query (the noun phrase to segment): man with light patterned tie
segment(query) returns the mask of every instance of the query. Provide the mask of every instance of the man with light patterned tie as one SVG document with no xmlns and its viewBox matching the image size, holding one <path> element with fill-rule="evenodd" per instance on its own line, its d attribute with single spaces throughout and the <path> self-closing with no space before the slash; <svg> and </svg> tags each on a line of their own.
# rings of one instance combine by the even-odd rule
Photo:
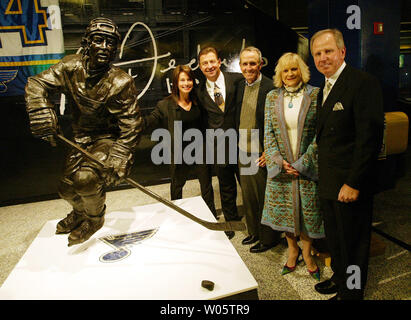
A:
<svg viewBox="0 0 411 320">
<path fill-rule="evenodd" d="M 199 66 L 206 79 L 200 83 L 197 90 L 197 94 L 203 113 L 207 128 L 216 130 L 221 129 L 225 132 L 231 128 L 234 133 L 236 126 L 235 118 L 236 116 L 236 107 L 235 100 L 237 83 L 243 78 L 241 73 L 222 72 L 220 69 L 221 63 L 217 50 L 213 47 L 206 47 L 201 50 L 198 56 Z M 239 175 L 237 163 L 237 153 L 230 155 L 229 149 L 237 148 L 237 141 L 231 141 L 227 138 L 222 145 L 213 144 L 214 154 L 214 163 L 219 183 L 222 209 L 226 221 L 242 220 L 238 213 L 236 204 L 237 190 L 236 176 L 239 181 Z M 234 235 L 233 231 L 225 232 L 230 240 Z M 218 160 L 222 155 L 224 155 L 224 161 Z M 230 157 L 236 160 L 230 162 Z"/>
<path fill-rule="evenodd" d="M 324 219 L 324 224 L 327 243 L 331 256 L 332 278 L 319 283 L 315 287 L 316 291 L 323 294 L 338 293 L 332 299 L 338 300 L 355 299 L 362 299 L 367 278 L 374 190 L 376 173 L 376 161 L 382 143 L 384 119 L 381 89 L 377 79 L 372 76 L 345 63 L 346 49 L 341 31 L 335 29 L 327 29 L 316 32 L 311 39 L 311 50 L 317 70 L 325 76 L 324 83 L 318 97 L 318 107 L 317 136 L 319 172 L 319 187 L 320 203 Z M 353 268 L 359 269 L 360 282 L 354 286 L 350 285 L 349 281 Z"/>
</svg>

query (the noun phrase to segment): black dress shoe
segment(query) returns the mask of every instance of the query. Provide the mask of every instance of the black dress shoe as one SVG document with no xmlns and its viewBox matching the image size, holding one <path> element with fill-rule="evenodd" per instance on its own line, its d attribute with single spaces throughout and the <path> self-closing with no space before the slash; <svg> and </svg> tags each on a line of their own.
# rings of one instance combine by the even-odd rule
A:
<svg viewBox="0 0 411 320">
<path fill-rule="evenodd" d="M 266 245 L 259 242 L 254 246 L 250 248 L 250 252 L 253 253 L 259 253 L 264 252 L 270 249 L 275 246 L 274 244 L 270 245 Z"/>
<path fill-rule="evenodd" d="M 256 242 L 257 240 L 258 242 L 258 237 L 251 235 L 247 237 L 242 240 L 242 244 L 245 245 L 251 244 Z"/>
<path fill-rule="evenodd" d="M 330 279 L 329 279 L 315 285 L 315 290 L 321 294 L 330 294 L 337 293 L 338 289 L 338 285 L 335 283 Z"/>
<path fill-rule="evenodd" d="M 225 233 L 229 240 L 230 240 L 234 237 L 235 233 L 234 231 L 225 231 Z"/>
</svg>

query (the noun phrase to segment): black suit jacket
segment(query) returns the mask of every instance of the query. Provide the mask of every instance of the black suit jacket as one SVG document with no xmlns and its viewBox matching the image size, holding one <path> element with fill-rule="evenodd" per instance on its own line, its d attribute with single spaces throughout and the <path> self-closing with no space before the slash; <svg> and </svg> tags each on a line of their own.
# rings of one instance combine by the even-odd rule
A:
<svg viewBox="0 0 411 320">
<path fill-rule="evenodd" d="M 238 82 L 244 77 L 239 73 L 223 72 L 226 89 L 225 108 L 223 113 L 221 110 L 207 92 L 206 84 L 206 80 L 202 81 L 197 89 L 197 94 L 200 104 L 205 112 L 205 118 L 207 122 L 207 127 L 213 129 L 221 128 L 225 130 L 232 128 L 235 128 L 236 100 L 236 89 Z"/>
<path fill-rule="evenodd" d="M 169 150 L 170 154 L 171 168 L 172 175 L 175 169 L 174 160 L 174 153 L 175 149 L 174 142 L 174 125 L 175 121 L 179 121 L 182 119 L 177 119 L 177 113 L 180 108 L 175 100 L 174 100 L 171 95 L 158 102 L 154 110 L 148 115 L 144 116 L 144 122 L 145 132 L 148 133 L 157 128 L 161 127 L 167 129 L 170 134 L 171 142 L 170 148 Z M 204 133 L 205 128 L 201 125 L 203 120 L 199 119 L 199 125 L 198 129 Z M 192 108 L 199 108 L 201 112 L 201 107 L 193 102 Z"/>
<path fill-rule="evenodd" d="M 256 127 L 259 131 L 259 141 L 263 150 L 264 144 L 264 129 L 265 107 L 266 95 L 272 90 L 274 89 L 273 81 L 267 77 L 263 75 L 262 77 L 258 94 L 256 110 Z M 239 129 L 242 104 L 245 86 L 245 79 L 242 80 L 244 81 L 240 81 L 238 87 L 236 101 L 237 106 L 236 117 L 236 129 Z"/>
<path fill-rule="evenodd" d="M 360 190 L 360 198 L 371 195 L 374 191 L 376 173 L 376 161 L 382 142 L 384 122 L 383 102 L 381 90 L 378 80 L 367 73 L 346 65 L 333 87 L 322 107 L 323 90 L 318 94 L 317 113 L 317 138 L 319 162 L 319 186 L 320 196 L 327 199 L 337 200 L 339 191 L 344 183 L 353 188 Z"/>
<path fill-rule="evenodd" d="M 206 127 L 210 129 L 217 129 L 221 128 L 225 131 L 229 129 L 236 129 L 236 92 L 239 81 L 243 79 L 242 73 L 223 72 L 226 88 L 225 107 L 223 113 L 215 102 L 210 96 L 207 91 L 206 84 L 206 80 L 203 80 L 199 85 L 196 91 L 200 106 L 202 107 L 203 114 L 202 118 L 204 119 Z M 217 155 L 221 152 L 225 152 L 224 158 L 226 163 L 221 163 L 219 164 L 224 165 L 229 163 L 230 149 L 237 148 L 238 140 L 234 141 L 231 141 L 231 146 L 229 139 L 226 139 L 224 144 L 214 145 L 214 163 L 217 164 Z M 231 157 L 237 161 L 237 156 L 232 154 L 234 152 L 231 152 Z"/>
</svg>

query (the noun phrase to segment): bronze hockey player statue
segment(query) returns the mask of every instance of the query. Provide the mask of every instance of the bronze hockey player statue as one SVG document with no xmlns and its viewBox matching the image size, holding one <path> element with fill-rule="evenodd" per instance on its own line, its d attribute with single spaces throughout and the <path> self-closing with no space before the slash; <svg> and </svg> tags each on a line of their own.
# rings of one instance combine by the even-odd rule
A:
<svg viewBox="0 0 411 320">
<path fill-rule="evenodd" d="M 54 107 L 49 98 L 54 93 L 64 93 L 69 104 L 72 116 L 72 126 L 75 143 L 109 165 L 111 170 L 104 170 L 74 149 L 68 155 L 59 188 L 59 195 L 71 204 L 73 209 L 67 216 L 57 224 L 56 234 L 69 234 L 69 246 L 84 242 L 103 226 L 105 211 L 105 188 L 110 185 L 117 184 L 126 177 L 133 162 L 133 154 L 139 141 L 143 123 L 137 101 L 137 91 L 132 77 L 120 69 L 110 64 L 114 59 L 121 37 L 116 24 L 108 18 L 96 18 L 89 23 L 82 41 L 83 54 L 65 56 L 60 62 L 41 73 L 28 79 L 26 87 L 26 101 L 32 134 L 55 145 L 54 137 L 58 131 L 58 122 Z"/>
</svg>

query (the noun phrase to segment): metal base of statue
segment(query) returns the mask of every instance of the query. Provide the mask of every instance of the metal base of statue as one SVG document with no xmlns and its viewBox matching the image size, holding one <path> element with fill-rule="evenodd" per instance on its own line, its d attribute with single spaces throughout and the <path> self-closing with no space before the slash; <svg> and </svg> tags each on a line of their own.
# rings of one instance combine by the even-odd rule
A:
<svg viewBox="0 0 411 320">
<path fill-rule="evenodd" d="M 212 231 L 190 220 L 161 203 L 157 203 L 113 212 L 106 212 L 104 226 L 100 229 L 87 241 L 76 246 L 67 247 L 67 235 L 55 235 L 57 220 L 47 222 L 0 289 L 0 300 L 9 299 L 115 299 L 166 300 L 242 298 L 257 299 L 257 283 L 224 233 L 220 231 Z M 174 203 L 208 221 L 216 221 L 201 196 L 174 201 Z M 214 285 L 212 291 L 202 286 L 202 280 L 212 281 Z"/>
</svg>

